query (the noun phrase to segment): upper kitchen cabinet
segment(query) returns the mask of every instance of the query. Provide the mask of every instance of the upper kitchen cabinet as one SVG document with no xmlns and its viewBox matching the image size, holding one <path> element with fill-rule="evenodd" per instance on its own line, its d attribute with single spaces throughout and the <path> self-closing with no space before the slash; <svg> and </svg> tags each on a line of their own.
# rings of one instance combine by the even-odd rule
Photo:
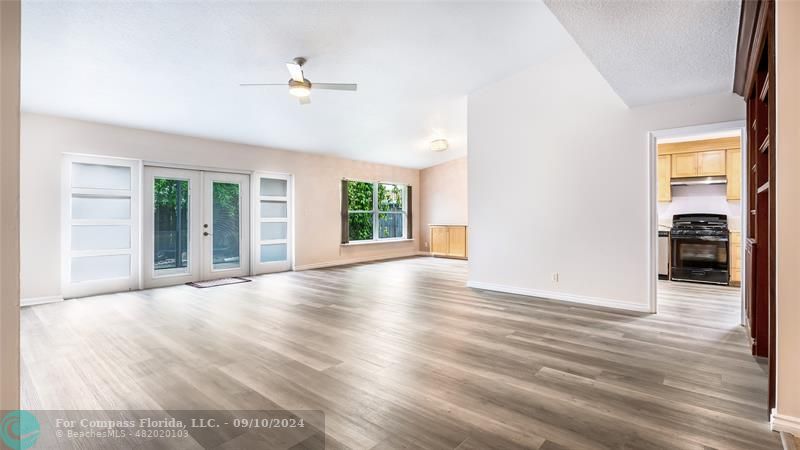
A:
<svg viewBox="0 0 800 450">
<path fill-rule="evenodd" d="M 726 175 L 726 150 L 719 150 L 715 151 L 706 151 L 697 153 L 698 157 L 698 176 L 722 176 Z"/>
<path fill-rule="evenodd" d="M 741 150 L 737 149 L 735 150 L 728 150 L 726 158 L 727 186 L 727 200 L 740 200 L 741 198 L 742 164 L 741 159 Z"/>
<path fill-rule="evenodd" d="M 671 202 L 671 155 L 659 155 L 657 161 L 657 172 L 658 202 Z"/>
<path fill-rule="evenodd" d="M 687 153 L 685 154 L 678 154 L 672 155 L 672 177 L 676 178 L 693 177 L 698 175 L 698 159 L 696 153 Z"/>
<path fill-rule="evenodd" d="M 707 177 L 727 176 L 727 200 L 739 200 L 741 187 L 741 153 L 739 136 L 722 138 L 659 144 L 658 149 L 658 201 L 666 202 L 671 201 L 671 180 L 678 178 Z"/>
</svg>

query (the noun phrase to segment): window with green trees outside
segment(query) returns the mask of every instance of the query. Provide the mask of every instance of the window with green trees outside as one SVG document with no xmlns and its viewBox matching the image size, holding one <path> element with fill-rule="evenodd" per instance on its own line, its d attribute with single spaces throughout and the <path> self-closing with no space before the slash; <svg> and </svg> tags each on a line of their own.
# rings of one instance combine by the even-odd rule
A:
<svg viewBox="0 0 800 450">
<path fill-rule="evenodd" d="M 358 241 L 405 238 L 406 229 L 406 186 L 398 184 L 351 181 L 347 184 L 348 198 L 349 241 Z"/>
</svg>

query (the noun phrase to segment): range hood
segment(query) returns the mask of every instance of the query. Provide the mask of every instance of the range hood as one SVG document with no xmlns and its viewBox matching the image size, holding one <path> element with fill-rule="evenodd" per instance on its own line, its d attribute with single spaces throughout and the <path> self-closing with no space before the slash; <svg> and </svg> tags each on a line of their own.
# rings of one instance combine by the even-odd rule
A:
<svg viewBox="0 0 800 450">
<path fill-rule="evenodd" d="M 676 178 L 672 178 L 670 184 L 674 186 L 707 185 L 718 184 L 727 184 L 727 176 L 708 176 L 706 177 L 696 177 Z"/>
</svg>

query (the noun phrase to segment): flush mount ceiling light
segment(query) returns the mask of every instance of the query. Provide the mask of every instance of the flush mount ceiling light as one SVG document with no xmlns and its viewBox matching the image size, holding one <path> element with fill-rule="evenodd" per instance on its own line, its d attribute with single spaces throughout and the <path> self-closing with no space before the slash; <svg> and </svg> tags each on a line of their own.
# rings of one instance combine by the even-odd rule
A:
<svg viewBox="0 0 800 450">
<path fill-rule="evenodd" d="M 439 152 L 444 151 L 448 149 L 448 141 L 445 139 L 437 139 L 432 141 L 430 147 L 432 151 Z"/>
</svg>

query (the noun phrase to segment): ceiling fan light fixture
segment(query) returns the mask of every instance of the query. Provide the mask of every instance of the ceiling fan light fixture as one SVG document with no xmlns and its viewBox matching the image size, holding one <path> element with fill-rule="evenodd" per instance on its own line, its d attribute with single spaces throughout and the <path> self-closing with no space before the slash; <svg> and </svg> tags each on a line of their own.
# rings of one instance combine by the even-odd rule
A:
<svg viewBox="0 0 800 450">
<path fill-rule="evenodd" d="M 289 80 L 289 93 L 294 96 L 299 98 L 302 97 L 309 97 L 311 88 L 311 83 L 307 80 L 300 82 L 293 80 Z"/>
<path fill-rule="evenodd" d="M 439 152 L 447 150 L 449 146 L 447 140 L 445 139 L 436 139 L 431 142 L 430 146 L 431 150 L 435 152 Z"/>
</svg>

